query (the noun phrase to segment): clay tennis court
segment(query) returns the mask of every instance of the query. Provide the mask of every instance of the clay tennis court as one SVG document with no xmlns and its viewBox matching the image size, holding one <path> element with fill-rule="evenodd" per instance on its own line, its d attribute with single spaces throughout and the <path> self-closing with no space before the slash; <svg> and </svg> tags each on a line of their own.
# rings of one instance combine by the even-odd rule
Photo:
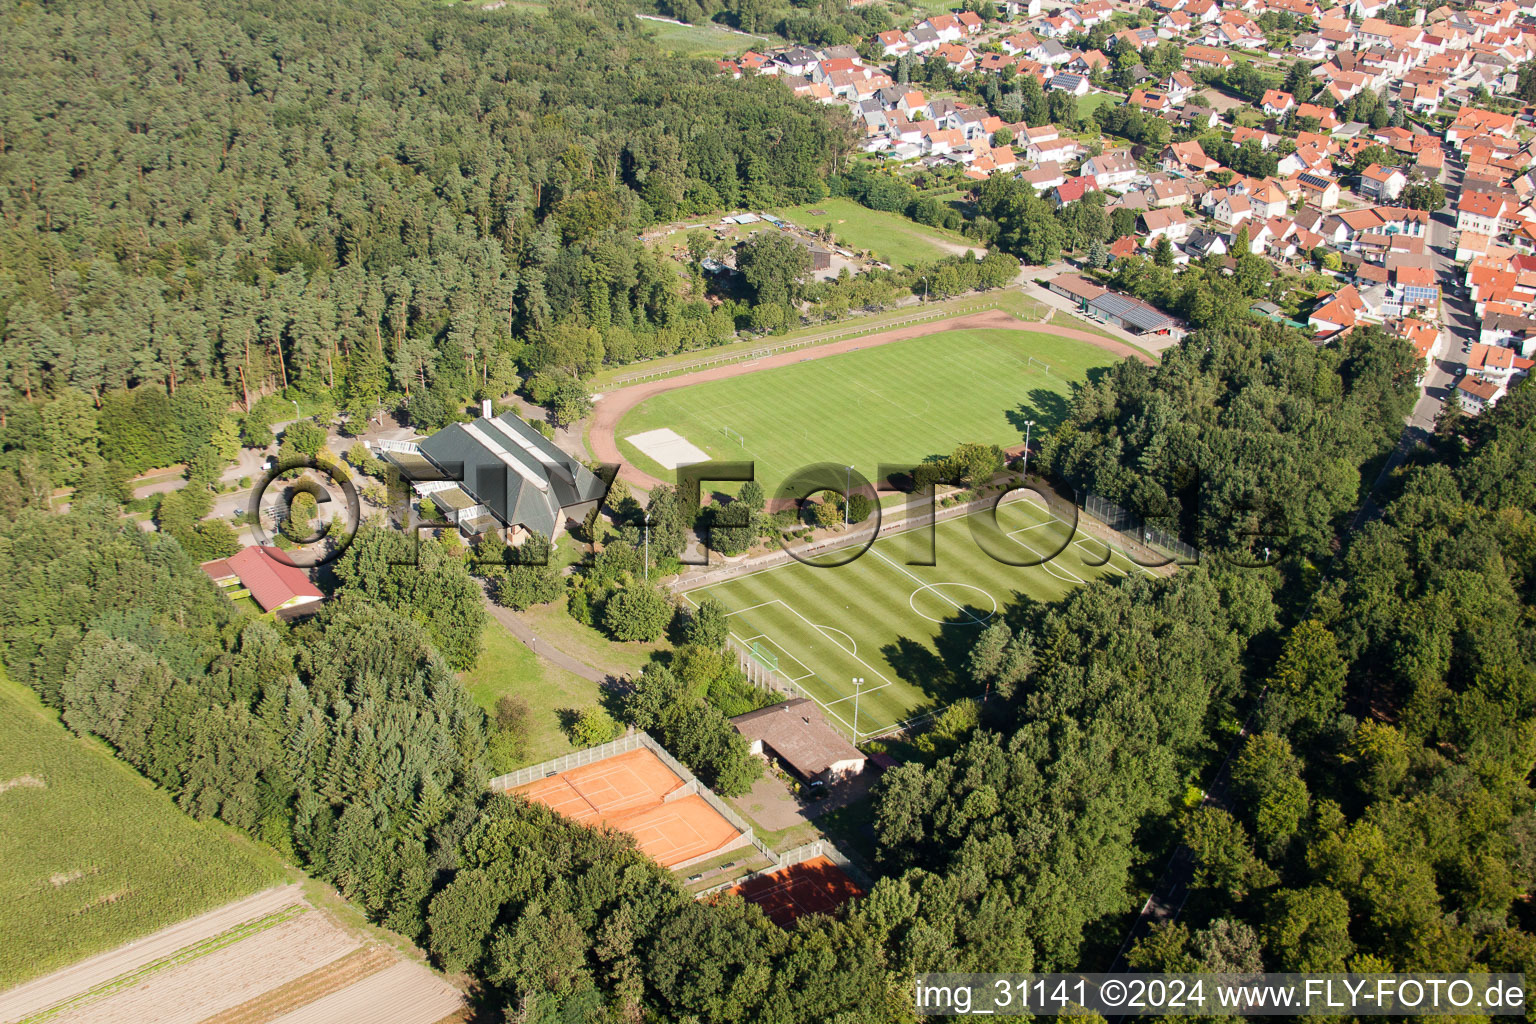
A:
<svg viewBox="0 0 1536 1024">
<path fill-rule="evenodd" d="M 543 778 L 513 791 L 547 806 L 568 818 L 594 826 L 601 825 L 633 835 L 641 851 L 668 868 L 745 843 L 745 836 L 697 794 L 682 792 L 687 784 L 650 751 L 643 748 Z"/>
<path fill-rule="evenodd" d="M 772 873 L 759 876 L 729 890 L 750 902 L 757 904 L 774 923 L 789 928 L 797 917 L 812 913 L 830 913 L 849 900 L 863 895 L 863 891 L 845 873 L 826 857 L 816 857 Z"/>
</svg>

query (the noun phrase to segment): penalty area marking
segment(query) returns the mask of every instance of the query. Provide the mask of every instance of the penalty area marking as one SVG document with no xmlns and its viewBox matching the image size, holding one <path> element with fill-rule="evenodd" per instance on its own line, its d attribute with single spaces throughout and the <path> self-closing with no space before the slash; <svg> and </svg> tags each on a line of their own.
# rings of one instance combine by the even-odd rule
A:
<svg viewBox="0 0 1536 1024">
<path fill-rule="evenodd" d="M 846 632 L 836 628 L 828 626 L 816 625 L 816 628 L 825 634 L 829 633 L 837 633 L 847 640 L 852 649 L 844 648 L 851 655 L 857 656 L 857 645 L 855 640 Z M 828 639 L 834 639 L 829 636 Z"/>
<path fill-rule="evenodd" d="M 997 615 L 998 608 L 996 600 L 987 590 L 975 585 L 956 582 L 937 582 L 924 584 L 913 591 L 909 597 L 909 607 L 919 616 L 942 625 L 983 625 Z M 927 614 L 916 607 L 915 600 L 920 593 L 930 590 L 972 618 L 970 623 L 950 623 Z M 976 592 L 987 598 L 993 606 L 984 619 L 979 619 L 963 606 L 958 604 L 937 588 L 942 587 L 956 587 Z"/>
</svg>

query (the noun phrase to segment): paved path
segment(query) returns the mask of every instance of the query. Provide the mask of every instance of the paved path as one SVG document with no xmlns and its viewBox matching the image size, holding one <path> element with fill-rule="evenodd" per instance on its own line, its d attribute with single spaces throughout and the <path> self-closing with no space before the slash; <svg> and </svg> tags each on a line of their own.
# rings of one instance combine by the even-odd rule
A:
<svg viewBox="0 0 1536 1024">
<path fill-rule="evenodd" d="M 538 656 L 565 670 L 588 680 L 602 684 L 611 681 L 614 677 L 560 650 L 538 635 L 512 610 L 498 605 L 486 597 L 485 604 L 490 615 Z"/>
<path fill-rule="evenodd" d="M 599 462 L 621 464 L 620 477 L 646 490 L 665 482 L 626 463 L 617 446 L 616 430 L 624 415 L 647 398 L 683 387 L 868 348 L 950 330 L 998 329 L 1042 332 L 1085 342 L 1121 357 L 1132 357 L 1154 366 L 1156 361 L 1145 353 L 1109 338 L 1076 329 L 1027 321 L 1003 310 L 991 310 L 954 318 L 934 320 L 880 332 L 848 338 L 812 348 L 803 348 L 764 357 L 748 364 L 734 363 L 673 377 L 639 383 L 604 395 L 597 403 L 588 433 L 592 453 Z"/>
</svg>

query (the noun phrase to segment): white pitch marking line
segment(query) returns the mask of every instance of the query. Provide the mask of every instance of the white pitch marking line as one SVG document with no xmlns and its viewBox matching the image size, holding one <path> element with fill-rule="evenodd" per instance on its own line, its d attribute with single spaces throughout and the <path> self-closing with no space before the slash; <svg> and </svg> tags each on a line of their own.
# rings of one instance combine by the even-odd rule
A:
<svg viewBox="0 0 1536 1024">
<path fill-rule="evenodd" d="M 743 608 L 734 610 L 726 613 L 727 617 L 745 613 L 771 604 L 778 603 L 777 598 L 767 601 Z"/>
<path fill-rule="evenodd" d="M 830 708 L 829 706 L 818 699 L 807 690 L 802 687 L 801 692 L 807 696 L 827 713 L 841 722 L 846 726 L 851 734 L 853 731 L 853 725 Z M 731 635 L 740 643 L 745 643 L 740 637 L 733 633 Z M 771 641 L 778 647 L 776 641 Z M 781 646 L 780 650 L 785 650 Z M 814 676 L 814 673 L 810 674 Z M 800 678 L 806 678 L 805 676 Z"/>
<path fill-rule="evenodd" d="M 1080 585 L 1087 586 L 1087 581 L 1078 576 L 1069 569 L 1058 570 L 1052 563 L 1054 559 L 1047 559 L 1037 550 L 1027 543 L 1017 538 L 1012 538 L 1017 543 L 1024 547 L 1037 557 L 1043 559 L 1039 564 L 1054 576 L 1067 582 L 1075 582 Z"/>
<path fill-rule="evenodd" d="M 906 575 L 919 585 L 920 589 L 933 589 L 935 593 L 947 602 L 970 618 L 975 624 L 984 625 L 986 620 L 979 619 L 962 606 L 936 588 L 937 584 L 929 584 L 899 564 L 876 550 L 872 545 L 870 551 Z"/>
<path fill-rule="evenodd" d="M 857 695 L 851 694 L 841 698 L 831 701 L 828 706 L 842 702 L 854 700 L 856 696 L 865 696 L 891 685 L 890 683 L 883 683 L 876 686 L 861 689 Z"/>
<path fill-rule="evenodd" d="M 849 644 L 852 645 L 852 651 L 845 648 L 850 654 L 857 655 L 857 645 L 855 640 L 847 633 L 835 627 L 817 625 L 816 628 L 826 634 L 828 631 L 837 633 L 848 640 Z M 839 644 L 840 648 L 843 645 Z"/>
<path fill-rule="evenodd" d="M 878 676 L 888 684 L 893 681 L 855 654 L 850 654 L 850 656 L 866 669 Z M 791 605 L 784 603 L 784 607 L 793 613 L 809 626 L 814 629 L 819 628 Z M 838 644 L 840 650 L 847 651 Z"/>
<path fill-rule="evenodd" d="M 1109 554 L 1109 559 L 1098 564 L 1100 568 L 1106 568 L 1124 577 L 1129 577 L 1129 573 L 1113 564 L 1113 551 L 1106 546 L 1106 550 Z M 1080 548 L 1085 554 L 1087 558 L 1097 559 L 1101 557 L 1099 553 L 1094 551 L 1086 545 L 1084 539 L 1080 538 L 1073 542 L 1074 546 Z"/>
</svg>

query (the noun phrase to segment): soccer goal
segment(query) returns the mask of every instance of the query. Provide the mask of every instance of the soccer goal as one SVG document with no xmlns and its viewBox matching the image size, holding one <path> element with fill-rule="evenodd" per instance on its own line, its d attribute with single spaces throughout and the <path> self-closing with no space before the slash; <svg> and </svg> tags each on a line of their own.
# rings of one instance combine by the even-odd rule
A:
<svg viewBox="0 0 1536 1024">
<path fill-rule="evenodd" d="M 728 427 L 722 427 L 723 434 L 728 438 L 735 441 L 744 449 L 746 448 L 743 435 L 735 431 Z"/>
<path fill-rule="evenodd" d="M 1050 365 L 1032 356 L 1028 357 L 1027 365 L 1032 368 L 1038 369 L 1048 375 L 1052 375 Z"/>
<path fill-rule="evenodd" d="M 771 672 L 777 673 L 779 669 L 777 654 L 759 641 L 754 641 L 751 645 L 751 654 L 754 661 Z"/>
</svg>

